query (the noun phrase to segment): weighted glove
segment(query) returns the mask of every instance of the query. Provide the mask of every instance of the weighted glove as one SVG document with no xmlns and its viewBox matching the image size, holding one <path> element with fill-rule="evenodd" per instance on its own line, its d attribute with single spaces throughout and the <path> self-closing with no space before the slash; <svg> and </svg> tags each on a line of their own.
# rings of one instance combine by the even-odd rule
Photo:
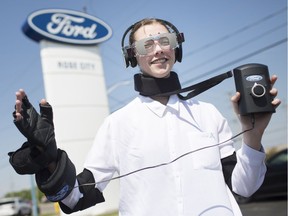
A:
<svg viewBox="0 0 288 216">
<path fill-rule="evenodd" d="M 35 109 L 31 104 L 26 95 L 22 100 L 22 109 L 21 113 L 22 117 L 19 121 L 15 118 L 16 114 L 15 110 L 13 113 L 14 119 L 15 117 L 14 123 L 18 129 L 27 139 L 23 146 L 15 152 L 9 152 L 11 166 L 12 165 L 18 174 L 29 174 L 36 173 L 40 170 L 45 168 L 52 162 L 57 160 L 57 147 L 55 137 L 53 121 L 53 111 L 51 106 L 49 103 L 43 104 L 39 103 L 40 111 L 40 116 Z"/>
</svg>

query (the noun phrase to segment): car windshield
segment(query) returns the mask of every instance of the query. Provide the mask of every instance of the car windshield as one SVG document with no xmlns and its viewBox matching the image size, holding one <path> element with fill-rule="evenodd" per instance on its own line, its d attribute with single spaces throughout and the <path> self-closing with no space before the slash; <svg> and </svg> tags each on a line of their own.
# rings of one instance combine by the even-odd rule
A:
<svg viewBox="0 0 288 216">
<path fill-rule="evenodd" d="M 269 164 L 274 164 L 272 165 L 287 163 L 287 157 L 288 159 L 287 151 L 285 152 L 283 152 L 276 157 L 272 158 L 269 162 Z"/>
</svg>

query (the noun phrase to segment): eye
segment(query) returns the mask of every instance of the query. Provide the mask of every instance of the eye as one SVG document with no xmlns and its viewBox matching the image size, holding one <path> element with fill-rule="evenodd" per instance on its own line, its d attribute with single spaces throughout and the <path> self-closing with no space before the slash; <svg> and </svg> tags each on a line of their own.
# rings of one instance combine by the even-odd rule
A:
<svg viewBox="0 0 288 216">
<path fill-rule="evenodd" d="M 159 44 L 162 46 L 169 46 L 170 45 L 169 38 L 167 37 L 163 37 L 159 38 Z"/>
<path fill-rule="evenodd" d="M 151 49 L 154 45 L 154 41 L 152 40 L 147 40 L 144 44 L 145 49 Z"/>
</svg>

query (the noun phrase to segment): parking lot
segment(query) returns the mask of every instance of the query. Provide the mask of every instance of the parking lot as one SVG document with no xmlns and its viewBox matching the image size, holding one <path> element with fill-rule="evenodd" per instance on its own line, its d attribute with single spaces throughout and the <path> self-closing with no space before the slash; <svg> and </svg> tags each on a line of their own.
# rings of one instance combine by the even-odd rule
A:
<svg viewBox="0 0 288 216">
<path fill-rule="evenodd" d="M 272 200 L 269 200 L 254 202 L 249 203 L 240 205 L 241 211 L 242 209 L 243 216 L 287 216 L 287 199 L 276 199 Z"/>
<path fill-rule="evenodd" d="M 244 216 L 287 216 L 287 199 L 275 199 L 273 200 L 269 200 L 253 202 L 246 204 L 241 204 L 240 207 Z M 55 212 L 55 211 L 54 207 L 52 203 L 46 203 L 40 205 L 42 215 L 47 215 L 47 214 L 51 215 Z M 53 216 L 56 215 L 58 214 L 53 214 Z"/>
</svg>

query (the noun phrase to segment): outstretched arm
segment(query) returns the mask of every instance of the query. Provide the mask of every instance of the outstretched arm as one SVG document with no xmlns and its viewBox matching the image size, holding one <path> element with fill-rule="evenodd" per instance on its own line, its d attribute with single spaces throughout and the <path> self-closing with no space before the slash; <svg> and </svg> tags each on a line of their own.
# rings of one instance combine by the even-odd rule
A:
<svg viewBox="0 0 288 216">
<path fill-rule="evenodd" d="M 85 209 L 96 204 L 104 201 L 103 195 L 95 186 L 95 181 L 93 176 L 90 171 L 85 169 L 80 174 L 76 176 L 76 170 L 74 165 L 65 151 L 57 148 L 54 131 L 53 112 L 51 105 L 43 98 L 40 103 L 40 115 L 35 109 L 29 101 L 27 96 L 24 90 L 20 89 L 16 94 L 15 110 L 13 113 L 14 119 L 14 123 L 18 129 L 28 140 L 17 150 L 9 153 L 11 164 L 17 173 L 22 174 L 35 174 L 36 182 L 38 187 L 46 196 L 51 202 L 60 202 L 61 207 L 64 212 L 69 213 Z M 87 185 L 82 187 L 81 185 Z"/>
</svg>

